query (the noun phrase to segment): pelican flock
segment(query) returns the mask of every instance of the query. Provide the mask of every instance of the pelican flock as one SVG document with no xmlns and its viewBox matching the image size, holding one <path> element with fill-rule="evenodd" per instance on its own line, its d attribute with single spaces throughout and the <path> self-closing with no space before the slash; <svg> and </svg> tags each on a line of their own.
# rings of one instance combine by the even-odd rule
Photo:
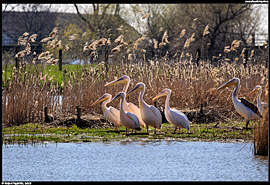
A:
<svg viewBox="0 0 270 185">
<path fill-rule="evenodd" d="M 144 129 L 145 124 L 142 119 L 140 114 L 140 110 L 137 106 L 130 102 L 129 104 L 124 98 L 123 107 L 123 109 L 126 111 L 130 112 L 134 114 L 138 117 L 140 123 L 140 127 L 141 125 Z M 130 83 L 130 77 L 126 75 L 124 75 L 118 79 L 105 84 L 104 86 L 106 87 L 114 85 L 121 83 L 123 83 L 125 84 L 122 91 L 123 92 L 126 94 Z"/>
<path fill-rule="evenodd" d="M 234 78 L 219 87 L 217 90 L 221 90 L 227 87 L 234 86 L 235 86 L 234 90 L 232 94 L 232 101 L 234 105 L 235 109 L 240 115 L 246 119 L 246 128 L 248 128 L 249 121 L 252 119 L 259 119 L 261 116 L 259 112 L 257 107 L 255 105 L 243 98 L 242 98 L 239 100 L 236 95 L 238 88 L 239 90 L 240 83 L 240 79 L 238 78 Z"/>
<path fill-rule="evenodd" d="M 128 134 L 129 129 L 135 130 L 135 132 L 140 130 L 146 126 L 147 134 L 149 134 L 149 126 L 154 127 L 154 134 L 156 134 L 156 129 L 161 129 L 162 125 L 162 117 L 160 112 L 155 106 L 147 104 L 144 99 L 144 96 L 146 88 L 144 83 L 142 82 L 137 83 L 135 87 L 128 92 L 127 92 L 130 82 L 130 77 L 125 75 L 104 85 L 106 87 L 122 83 L 124 84 L 123 90 L 120 92 L 112 99 L 112 94 L 106 93 L 94 102 L 91 106 L 98 104 L 99 102 L 103 102 L 102 105 L 103 114 L 106 119 L 114 124 L 116 131 L 120 126 L 124 126 L 126 129 L 126 134 Z M 227 87 L 234 86 L 234 89 L 232 93 L 232 101 L 236 111 L 246 120 L 246 128 L 248 128 L 249 121 L 252 119 L 259 119 L 264 115 L 267 108 L 267 104 L 261 101 L 262 87 L 258 85 L 248 94 L 248 97 L 258 92 L 257 99 L 257 103 L 258 109 L 255 105 L 243 98 L 237 99 L 237 92 L 240 86 L 240 78 L 233 78 L 216 89 L 219 91 Z M 155 100 L 163 96 L 166 96 L 165 107 L 165 116 L 168 122 L 175 126 L 174 132 L 175 134 L 178 127 L 180 133 L 180 128 L 184 128 L 190 132 L 190 123 L 186 115 L 180 111 L 176 109 L 170 108 L 169 104 L 170 98 L 172 91 L 166 87 L 164 90 L 151 99 Z M 126 101 L 126 98 L 136 92 L 136 90 L 140 92 L 138 97 L 139 107 L 132 103 Z M 107 104 L 113 101 L 118 98 L 121 98 L 120 105 L 120 109 L 118 110 L 113 107 L 107 107 Z"/>
</svg>

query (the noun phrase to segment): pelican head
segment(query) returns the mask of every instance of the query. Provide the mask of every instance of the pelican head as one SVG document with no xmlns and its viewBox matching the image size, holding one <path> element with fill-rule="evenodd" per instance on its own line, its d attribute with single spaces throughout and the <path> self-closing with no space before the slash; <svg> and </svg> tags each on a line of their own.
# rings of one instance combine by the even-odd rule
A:
<svg viewBox="0 0 270 185">
<path fill-rule="evenodd" d="M 139 90 L 141 90 L 145 88 L 145 84 L 141 82 L 140 82 L 138 83 L 137 83 L 135 87 L 126 94 L 126 97 L 130 95 Z"/>
<path fill-rule="evenodd" d="M 216 90 L 221 90 L 227 87 L 229 87 L 233 85 L 235 85 L 235 86 L 240 83 L 240 82 L 239 78 L 234 78 L 232 79 L 221 86 Z"/>
<path fill-rule="evenodd" d="M 109 86 L 115 85 L 121 83 L 127 84 L 128 82 L 129 80 L 130 82 L 130 77 L 126 75 L 124 75 L 118 79 L 115 80 L 105 84 L 104 86 L 106 87 Z"/>
<path fill-rule="evenodd" d="M 107 93 L 106 92 L 103 96 L 98 99 L 93 103 L 92 104 L 91 106 L 93 106 L 99 103 L 100 102 L 104 101 L 112 97 L 111 96 L 111 95 Z"/>
<path fill-rule="evenodd" d="M 166 96 L 171 93 L 171 90 L 167 88 L 165 88 L 162 92 L 155 96 L 152 100 L 154 100 L 163 96 Z"/>
<path fill-rule="evenodd" d="M 252 95 L 257 92 L 259 92 L 259 91 L 262 87 L 259 85 L 258 85 L 246 96 L 248 97 Z"/>
<path fill-rule="evenodd" d="M 122 98 L 126 95 L 125 94 L 124 92 L 120 92 L 108 103 L 110 103 L 114 100 L 120 97 L 121 98 Z"/>
</svg>

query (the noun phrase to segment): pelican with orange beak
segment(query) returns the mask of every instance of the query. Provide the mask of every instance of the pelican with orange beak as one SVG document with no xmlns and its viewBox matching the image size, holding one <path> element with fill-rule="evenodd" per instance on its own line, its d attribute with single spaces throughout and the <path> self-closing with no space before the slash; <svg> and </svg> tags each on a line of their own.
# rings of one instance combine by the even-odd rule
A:
<svg viewBox="0 0 270 185">
<path fill-rule="evenodd" d="M 127 134 L 127 130 L 131 128 L 133 134 L 133 129 L 140 131 L 141 129 L 139 124 L 139 120 L 135 114 L 125 111 L 124 112 L 123 105 L 123 104 L 125 100 L 126 94 L 123 92 L 119 92 L 111 101 L 111 102 L 116 99 L 119 98 L 121 98 L 120 109 L 120 120 L 124 127 L 125 125 L 126 129 L 126 136 Z"/>
<path fill-rule="evenodd" d="M 257 85 L 248 95 L 248 97 L 251 96 L 257 92 L 258 92 L 257 99 L 256 97 L 257 101 L 257 106 L 259 111 L 261 115 L 265 115 L 265 112 L 267 107 L 267 103 L 263 102 L 262 102 L 260 98 L 261 98 L 262 91 L 262 87 L 259 85 Z"/>
<path fill-rule="evenodd" d="M 148 105 L 143 99 L 143 98 L 145 91 L 145 84 L 141 82 L 138 82 L 135 87 L 127 93 L 127 97 L 137 91 L 140 91 L 139 98 L 139 106 L 140 112 L 142 119 L 146 125 L 147 131 L 148 134 L 148 126 L 151 126 L 155 128 L 155 130 L 154 134 L 156 134 L 156 129 L 161 129 L 162 121 L 162 117 L 160 112 L 157 108 L 152 105 Z"/>
<path fill-rule="evenodd" d="M 103 102 L 102 105 L 103 114 L 106 119 L 114 124 L 115 130 L 117 130 L 122 124 L 120 120 L 120 111 L 111 106 L 109 107 L 105 106 L 111 101 L 112 97 L 111 94 L 107 93 L 105 93 L 105 94 L 94 102 L 91 106 L 93 106 L 99 103 L 99 102 Z"/>
<path fill-rule="evenodd" d="M 180 128 L 184 128 L 190 131 L 189 121 L 186 115 L 181 112 L 178 110 L 170 108 L 169 103 L 170 98 L 171 94 L 171 90 L 167 88 L 160 93 L 151 100 L 154 100 L 163 96 L 166 96 L 165 107 L 165 116 L 169 123 L 173 124 L 175 127 L 174 134 L 176 131 L 178 126 L 179 130 L 179 134 L 180 132 Z"/>
<path fill-rule="evenodd" d="M 261 117 L 260 113 L 259 113 L 258 109 L 255 105 L 243 98 L 242 97 L 239 101 L 236 96 L 236 95 L 238 88 L 239 90 L 240 83 L 240 79 L 238 78 L 234 78 L 232 79 L 221 86 L 216 90 L 221 90 L 227 88 L 225 87 L 235 86 L 235 88 L 232 94 L 232 101 L 236 110 L 240 115 L 246 119 L 246 128 L 248 128 L 249 121 L 252 119 L 257 119 Z"/>
</svg>

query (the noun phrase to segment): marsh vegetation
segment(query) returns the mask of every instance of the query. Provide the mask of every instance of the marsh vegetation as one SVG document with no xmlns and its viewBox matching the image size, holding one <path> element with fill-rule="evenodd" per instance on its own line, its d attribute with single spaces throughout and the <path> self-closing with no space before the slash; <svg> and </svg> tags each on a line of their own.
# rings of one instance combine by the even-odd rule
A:
<svg viewBox="0 0 270 185">
<path fill-rule="evenodd" d="M 206 121 L 204 119 L 195 119 L 191 121 L 191 133 L 184 131 L 180 134 L 171 134 L 169 124 L 165 123 L 159 134 L 146 136 L 142 134 L 136 134 L 128 137 L 133 139 L 143 137 L 152 139 L 173 138 L 183 138 L 224 139 L 230 138 L 250 140 L 254 135 L 254 143 L 255 147 L 262 145 L 267 147 L 267 114 L 263 119 L 253 122 L 254 130 L 247 130 L 239 129 L 237 125 L 241 124 L 243 120 L 235 110 L 231 98 L 231 91 L 216 92 L 217 87 L 234 77 L 238 77 L 241 81 L 241 88 L 238 93 L 240 97 L 245 97 L 256 85 L 261 84 L 263 91 L 261 100 L 268 103 L 268 70 L 267 57 L 268 43 L 256 49 L 252 42 L 253 37 L 234 39 L 228 44 L 224 45 L 221 53 L 209 57 L 207 53 L 204 58 L 200 56 L 200 52 L 195 47 L 199 42 L 203 46 L 202 51 L 207 51 L 207 38 L 212 39 L 214 28 L 208 25 L 200 26 L 195 30 L 198 19 L 193 19 L 190 23 L 190 29 L 179 29 L 178 39 L 174 40 L 167 30 L 159 29 L 159 40 L 155 40 L 146 48 L 142 48 L 144 42 L 148 39 L 145 34 L 137 38 L 132 42 L 125 40 L 129 32 L 125 31 L 121 25 L 113 35 L 107 34 L 105 38 L 100 35 L 88 41 L 78 49 L 72 48 L 77 39 L 90 38 L 87 32 L 68 32 L 69 36 L 59 35 L 59 28 L 54 28 L 50 34 L 38 42 L 46 49 L 42 53 L 38 54 L 29 46 L 36 41 L 37 34 L 23 33 L 18 40 L 18 44 L 23 49 L 10 58 L 3 54 L 2 63 L 2 121 L 4 141 L 54 141 L 62 142 L 69 141 L 91 141 L 98 137 L 107 140 L 124 137 L 122 128 L 117 132 L 112 131 L 108 122 L 104 121 L 104 128 L 80 128 L 75 125 L 76 121 L 61 128 L 54 120 L 76 115 L 76 107 L 80 107 L 83 115 L 94 113 L 103 114 L 100 106 L 93 107 L 89 105 L 106 92 L 115 95 L 122 90 L 122 86 L 104 87 L 105 83 L 116 79 L 123 75 L 128 75 L 131 80 L 130 86 L 134 87 L 137 82 L 144 82 L 147 88 L 143 99 L 149 104 L 155 104 L 160 110 L 164 109 L 164 98 L 153 102 L 152 98 L 165 88 L 171 89 L 172 93 L 170 105 L 186 113 L 197 111 L 206 117 L 211 113 L 215 112 L 212 117 L 220 119 L 216 120 Z M 62 50 L 64 59 L 79 51 L 80 60 L 84 59 L 84 65 L 63 65 L 59 71 L 59 50 Z M 167 49 L 172 48 L 171 40 L 178 41 L 179 46 L 175 54 Z M 53 118 L 50 123 L 45 123 L 44 107 Z M 138 105 L 138 99 L 136 95 L 128 97 L 128 101 Z M 49 139 L 43 135 L 47 132 L 54 135 Z M 249 96 L 249 100 L 255 104 L 257 99 Z M 112 102 L 111 106 L 118 107 L 120 102 Z M 69 134 L 60 138 L 59 134 Z M 148 18 L 149 14 L 144 14 L 144 18 Z M 76 135 L 85 138 L 79 140 Z M 31 135 L 24 135 L 24 130 Z M 14 60 L 18 62 L 16 67 Z M 73 136 L 69 138 L 71 132 Z"/>
</svg>

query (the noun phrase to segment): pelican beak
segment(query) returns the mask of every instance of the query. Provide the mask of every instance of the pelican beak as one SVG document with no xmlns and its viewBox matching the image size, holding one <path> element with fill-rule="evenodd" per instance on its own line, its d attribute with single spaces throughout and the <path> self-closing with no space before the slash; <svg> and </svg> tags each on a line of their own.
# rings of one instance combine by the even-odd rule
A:
<svg viewBox="0 0 270 185">
<path fill-rule="evenodd" d="M 253 94 L 259 91 L 257 88 L 253 89 L 247 96 L 248 97 L 252 96 Z"/>
<path fill-rule="evenodd" d="M 109 103 L 110 103 L 114 100 L 121 96 L 122 95 L 118 93 Z"/>
<path fill-rule="evenodd" d="M 234 79 L 232 80 L 231 80 L 227 82 L 218 88 L 217 91 L 220 90 L 225 89 L 223 88 L 229 87 L 233 85 L 237 85 L 237 83 Z"/>
<path fill-rule="evenodd" d="M 98 99 L 93 103 L 90 105 L 93 106 L 99 103 L 100 102 L 104 101 L 107 97 L 104 95 Z"/>
<path fill-rule="evenodd" d="M 163 90 L 162 92 L 155 96 L 152 100 L 154 100 L 163 96 L 166 96 L 165 92 Z"/>
<path fill-rule="evenodd" d="M 138 86 L 136 86 L 126 94 L 126 97 L 132 94 L 141 88 L 139 87 L 141 86 L 136 85 Z"/>
<path fill-rule="evenodd" d="M 123 83 L 123 80 L 125 84 L 125 77 L 121 77 L 118 79 L 105 84 L 104 86 L 106 87 L 109 86 L 115 85 L 121 83 Z"/>
</svg>

